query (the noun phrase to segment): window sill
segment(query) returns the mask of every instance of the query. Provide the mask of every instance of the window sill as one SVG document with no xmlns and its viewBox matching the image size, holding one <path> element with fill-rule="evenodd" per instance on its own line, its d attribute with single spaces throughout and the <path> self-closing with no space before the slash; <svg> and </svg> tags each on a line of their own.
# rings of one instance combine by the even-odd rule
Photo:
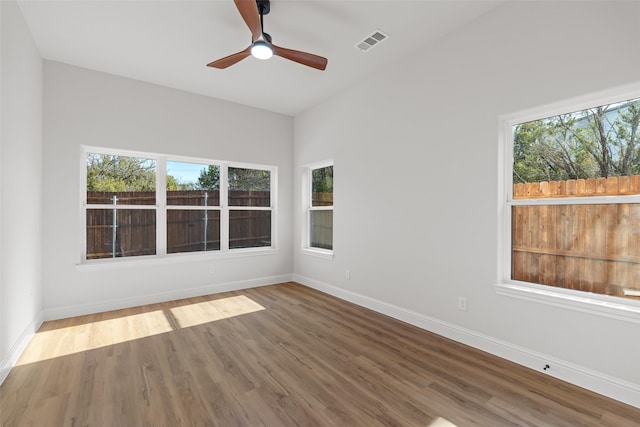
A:
<svg viewBox="0 0 640 427">
<path fill-rule="evenodd" d="M 300 253 L 307 255 L 325 259 L 333 259 L 334 255 L 333 251 L 319 249 L 311 248 L 302 248 Z"/>
<path fill-rule="evenodd" d="M 575 291 L 527 283 L 502 283 L 494 285 L 496 293 L 500 295 L 526 300 L 571 310 L 629 322 L 640 324 L 640 301 L 628 300 L 616 297 Z"/>
<path fill-rule="evenodd" d="M 77 271 L 91 271 L 114 270 L 132 267 L 140 267 L 196 262 L 209 261 L 215 261 L 234 258 L 273 255 L 280 253 L 278 248 L 253 248 L 251 249 L 238 249 L 221 252 L 191 253 L 184 253 L 172 254 L 161 256 L 155 255 L 135 257 L 130 258 L 102 259 L 81 262 L 75 265 Z"/>
</svg>

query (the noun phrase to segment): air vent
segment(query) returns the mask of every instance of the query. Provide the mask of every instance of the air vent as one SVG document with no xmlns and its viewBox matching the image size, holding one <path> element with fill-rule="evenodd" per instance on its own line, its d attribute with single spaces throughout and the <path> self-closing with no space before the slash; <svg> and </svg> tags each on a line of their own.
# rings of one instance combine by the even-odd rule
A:
<svg viewBox="0 0 640 427">
<path fill-rule="evenodd" d="M 387 34 L 378 29 L 371 34 L 366 37 L 362 41 L 355 45 L 355 47 L 364 52 L 369 50 L 383 41 L 389 37 Z"/>
</svg>

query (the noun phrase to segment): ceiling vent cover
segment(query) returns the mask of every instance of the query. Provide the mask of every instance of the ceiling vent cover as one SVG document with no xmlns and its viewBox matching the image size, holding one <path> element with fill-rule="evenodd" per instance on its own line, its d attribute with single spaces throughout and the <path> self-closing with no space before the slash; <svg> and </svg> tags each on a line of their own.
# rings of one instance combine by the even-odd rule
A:
<svg viewBox="0 0 640 427">
<path fill-rule="evenodd" d="M 389 37 L 389 36 L 382 31 L 378 29 L 371 34 L 366 37 L 360 42 L 355 45 L 355 47 L 364 52 L 369 50 L 383 41 Z"/>
</svg>

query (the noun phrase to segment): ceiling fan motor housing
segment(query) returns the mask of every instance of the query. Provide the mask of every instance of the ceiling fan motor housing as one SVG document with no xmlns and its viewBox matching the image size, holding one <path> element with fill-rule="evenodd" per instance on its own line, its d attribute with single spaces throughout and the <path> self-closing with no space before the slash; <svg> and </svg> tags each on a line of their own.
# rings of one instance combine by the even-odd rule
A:
<svg viewBox="0 0 640 427">
<path fill-rule="evenodd" d="M 258 10 L 261 15 L 267 15 L 270 11 L 270 0 L 256 0 L 256 5 L 257 3 Z"/>
</svg>

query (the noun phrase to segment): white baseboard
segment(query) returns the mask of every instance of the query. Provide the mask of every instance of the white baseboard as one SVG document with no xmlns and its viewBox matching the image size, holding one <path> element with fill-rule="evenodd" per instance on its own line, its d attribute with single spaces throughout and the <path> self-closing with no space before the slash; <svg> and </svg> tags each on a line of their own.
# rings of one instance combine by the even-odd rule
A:
<svg viewBox="0 0 640 427">
<path fill-rule="evenodd" d="M 552 368 L 544 372 L 557 378 L 636 407 L 640 408 L 640 385 L 633 383 L 598 372 L 543 354 L 446 322 L 403 308 L 296 274 L 286 274 L 242 281 L 229 282 L 136 297 L 113 300 L 104 302 L 47 309 L 40 313 L 23 332 L 4 359 L 0 363 L 0 385 L 4 381 L 33 336 L 44 320 L 50 320 L 95 313 L 184 298 L 192 297 L 293 281 L 389 316 L 437 334 L 538 371 L 547 364 Z"/>
<path fill-rule="evenodd" d="M 640 409 L 640 385 L 617 378 L 568 362 L 515 345 L 471 330 L 400 307 L 390 304 L 300 275 L 294 274 L 292 280 L 304 285 L 405 322 L 453 340 L 489 353 L 532 369 L 543 372 L 559 379 L 636 407 Z M 542 371 L 545 365 L 551 366 L 548 370 Z"/>
<path fill-rule="evenodd" d="M 200 287 L 176 290 L 147 295 L 117 299 L 95 303 L 68 306 L 45 309 L 42 317 L 46 321 L 97 313 L 126 308 L 174 300 L 231 291 L 239 290 L 280 283 L 287 282 L 292 280 L 292 274 L 285 274 L 283 275 L 273 276 L 237 281 L 214 284 Z"/>
<path fill-rule="evenodd" d="M 8 353 L 0 363 L 0 385 L 2 384 L 17 361 L 33 337 L 36 331 L 39 329 L 43 322 L 42 313 L 39 313 L 36 317 L 24 330 L 15 342 Z"/>
</svg>

